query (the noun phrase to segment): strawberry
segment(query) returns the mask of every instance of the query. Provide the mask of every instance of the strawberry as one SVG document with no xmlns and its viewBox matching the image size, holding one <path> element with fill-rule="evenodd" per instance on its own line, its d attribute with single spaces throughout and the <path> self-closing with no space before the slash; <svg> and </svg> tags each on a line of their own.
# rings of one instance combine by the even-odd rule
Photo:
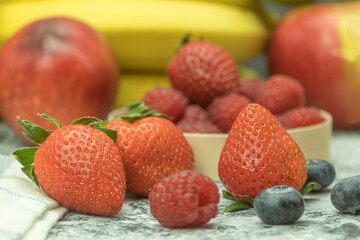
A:
<svg viewBox="0 0 360 240">
<path fill-rule="evenodd" d="M 218 170 L 219 178 L 227 190 L 238 200 L 245 200 L 244 196 L 255 198 L 260 191 L 278 185 L 286 185 L 300 190 L 307 179 L 306 164 L 303 153 L 298 145 L 270 112 L 262 106 L 258 104 L 248 104 L 238 116 L 231 129 L 222 151 L 218 165 Z"/>
<path fill-rule="evenodd" d="M 40 187 L 48 195 L 63 205 L 69 208 L 79 212 L 103 215 L 111 215 L 117 213 L 121 208 L 124 200 L 125 188 L 125 174 L 119 149 L 111 138 L 116 139 L 116 132 L 108 129 L 103 129 L 107 134 L 88 125 L 99 120 L 95 118 L 83 118 L 75 121 L 68 126 L 61 127 L 58 121 L 42 113 L 41 115 L 57 125 L 58 129 L 52 132 L 44 129 L 28 121 L 17 118 L 18 123 L 25 129 L 24 136 L 35 143 L 40 145 L 39 147 L 25 148 L 16 150 L 13 154 L 16 158 L 23 166 L 22 171 Z"/>
<path fill-rule="evenodd" d="M 300 107 L 304 106 L 306 102 L 305 92 L 304 88 L 297 80 L 285 75 L 274 75 L 268 79 L 268 80 L 259 91 L 256 98 L 256 102 L 268 109 L 271 113 L 275 115 L 280 114 L 284 112 L 293 108 Z"/>
<path fill-rule="evenodd" d="M 227 133 L 230 129 L 233 123 L 242 109 L 250 103 L 250 100 L 246 97 L 242 95 L 235 93 L 231 93 L 229 94 L 215 98 L 208 108 L 208 112 L 213 123 L 219 127 L 222 132 Z"/>
<path fill-rule="evenodd" d="M 108 123 L 106 127 L 117 131 L 117 141 L 116 143 L 120 150 L 125 168 L 127 191 L 139 195 L 147 197 L 151 190 L 154 184 L 166 177 L 186 169 L 191 170 L 194 166 L 194 155 L 191 147 L 179 129 L 170 120 L 163 118 L 163 115 L 140 102 L 141 103 L 132 103 L 128 105 L 130 112 L 115 120 Z"/>
<path fill-rule="evenodd" d="M 324 121 L 324 119 L 321 115 L 320 109 L 319 109 L 315 107 L 298 107 L 300 108 L 295 108 L 288 111 L 278 116 L 278 119 L 281 124 L 286 128 L 293 128 L 307 126 L 319 123 Z"/>
<path fill-rule="evenodd" d="M 236 61 L 234 59 L 230 54 L 220 47 L 216 45 L 203 40 L 199 40 L 197 41 L 187 42 L 183 45 L 180 48 L 169 64 L 167 69 L 167 73 L 171 81 L 173 87 L 181 91 L 189 98 L 191 102 L 199 104 L 206 107 L 215 97 L 223 95 L 231 91 L 231 90 L 238 80 L 238 73 Z"/>
<path fill-rule="evenodd" d="M 183 115 L 185 110 L 188 105 L 188 100 L 183 93 L 175 89 L 169 88 L 156 87 L 146 92 L 144 96 L 143 100 L 146 105 L 152 105 L 156 109 L 162 113 L 170 117 L 172 122 L 176 123 Z"/>
</svg>

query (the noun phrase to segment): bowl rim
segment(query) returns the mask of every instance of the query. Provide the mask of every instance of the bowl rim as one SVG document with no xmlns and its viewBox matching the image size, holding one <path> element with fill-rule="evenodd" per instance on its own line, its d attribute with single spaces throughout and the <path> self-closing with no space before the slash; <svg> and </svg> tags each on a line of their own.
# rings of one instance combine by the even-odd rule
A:
<svg viewBox="0 0 360 240">
<path fill-rule="evenodd" d="M 288 133 L 292 134 L 295 133 L 309 131 L 313 131 L 323 127 L 327 125 L 331 125 L 332 127 L 332 122 L 333 120 L 332 115 L 328 112 L 322 109 L 320 109 L 320 113 L 321 115 L 324 119 L 325 120 L 319 123 L 307 126 L 286 129 Z M 227 137 L 229 133 L 194 133 L 184 132 L 182 133 L 186 136 L 197 137 L 205 137 L 212 138 Z M 117 113 L 123 109 L 123 107 L 119 108 L 117 108 L 110 111 L 107 116 L 107 120 L 112 120 L 116 117 L 116 113 Z"/>
<path fill-rule="evenodd" d="M 287 129 L 285 130 L 290 134 L 295 134 L 293 133 L 312 131 L 316 130 L 325 126 L 330 125 L 332 126 L 332 115 L 326 111 L 321 109 L 320 112 L 321 115 L 324 119 L 325 120 L 319 123 L 307 126 L 293 128 Z M 212 138 L 227 137 L 229 133 L 191 133 L 186 132 L 182 133 L 186 136 L 193 137 L 205 137 Z"/>
</svg>

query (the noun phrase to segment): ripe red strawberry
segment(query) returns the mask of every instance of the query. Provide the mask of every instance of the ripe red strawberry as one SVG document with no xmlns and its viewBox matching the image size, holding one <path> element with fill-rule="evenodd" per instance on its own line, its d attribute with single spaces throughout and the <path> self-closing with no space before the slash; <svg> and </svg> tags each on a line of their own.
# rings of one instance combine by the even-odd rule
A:
<svg viewBox="0 0 360 240">
<path fill-rule="evenodd" d="M 240 78 L 238 82 L 235 87 L 234 86 L 233 92 L 246 96 L 250 101 L 255 102 L 258 91 L 262 88 L 265 83 L 266 82 L 258 78 Z"/>
<path fill-rule="evenodd" d="M 107 124 L 106 127 L 117 131 L 117 141 L 116 143 L 120 150 L 125 168 L 127 187 L 127 191 L 147 197 L 154 184 L 162 179 L 180 171 L 187 169 L 193 169 L 194 165 L 194 155 L 191 147 L 180 130 L 169 120 L 161 117 L 154 111 L 142 103 L 136 103 L 130 107 L 130 113 L 122 117 Z"/>
<path fill-rule="evenodd" d="M 221 133 L 221 130 L 209 120 L 202 120 L 194 121 L 183 119 L 185 120 L 181 120 L 177 123 L 177 127 L 183 132 L 192 133 Z"/>
<path fill-rule="evenodd" d="M 230 129 L 233 123 L 242 109 L 250 103 L 250 100 L 246 97 L 242 95 L 235 93 L 230 93 L 230 94 L 223 96 L 215 98 L 213 102 L 210 105 L 208 109 L 209 114 L 212 121 L 214 123 L 219 127 L 221 131 L 227 133 Z"/>
<path fill-rule="evenodd" d="M 169 88 L 163 88 L 157 87 L 146 92 L 144 96 L 143 100 L 146 105 L 152 105 L 156 109 L 162 113 L 170 117 L 172 122 L 176 123 L 182 117 L 187 106 L 189 101 L 183 93 L 175 89 Z"/>
<path fill-rule="evenodd" d="M 286 128 L 294 128 L 298 127 L 307 126 L 319 123 L 324 121 L 324 119 L 321 115 L 320 109 L 319 109 L 315 107 L 299 107 L 301 108 L 296 108 L 288 111 L 278 116 L 278 119 L 282 125 Z"/>
<path fill-rule="evenodd" d="M 18 121 L 25 130 L 24 136 L 38 144 L 41 144 L 40 147 L 19 149 L 12 154 L 24 165 L 23 172 L 40 186 L 43 191 L 61 204 L 69 208 L 79 212 L 106 215 L 116 214 L 121 208 L 124 200 L 125 188 L 125 174 L 119 149 L 108 135 L 101 131 L 92 127 L 81 124 L 89 124 L 99 119 L 91 118 L 85 118 L 75 121 L 68 126 L 63 127 L 54 119 L 46 115 L 42 115 L 60 128 L 52 132 L 46 130 L 27 121 L 21 121 L 18 117 Z M 107 129 L 106 131 L 116 138 L 116 133 Z"/>
<path fill-rule="evenodd" d="M 187 170 L 181 172 L 164 179 L 155 185 L 149 196 L 149 200 L 151 213 L 163 226 L 171 228 L 197 227 L 208 222 L 217 215 L 218 211 L 217 205 L 219 202 L 219 191 L 217 186 L 212 179 L 198 172 Z"/>
<path fill-rule="evenodd" d="M 238 80 L 238 74 L 237 65 L 233 57 L 222 48 L 206 41 L 199 40 L 197 41 L 190 42 L 183 44 L 176 54 L 169 63 L 167 70 L 168 75 L 174 88 L 180 90 L 189 98 L 191 102 L 199 104 L 206 107 L 215 97 L 223 95 L 231 91 L 231 90 Z"/>
<path fill-rule="evenodd" d="M 207 111 L 200 106 L 199 105 L 191 104 L 185 109 L 185 111 L 182 120 L 191 121 L 209 121 L 210 119 Z"/>
<path fill-rule="evenodd" d="M 249 104 L 239 115 L 236 121 L 233 125 L 223 148 L 218 165 L 218 172 L 220 180 L 229 192 L 238 200 L 244 200 L 243 195 L 246 195 L 255 198 L 258 193 L 263 190 L 278 185 L 285 185 L 293 187 L 300 191 L 307 178 L 306 169 L 306 163 L 302 152 L 298 145 L 269 111 L 259 104 Z"/>
<path fill-rule="evenodd" d="M 296 80 L 290 77 L 284 75 L 275 75 L 269 78 L 265 85 L 260 89 L 256 98 L 256 102 L 268 109 L 271 113 L 275 115 L 280 114 L 284 112 L 293 108 L 304 106 L 306 102 L 305 91 L 303 86 Z"/>
</svg>

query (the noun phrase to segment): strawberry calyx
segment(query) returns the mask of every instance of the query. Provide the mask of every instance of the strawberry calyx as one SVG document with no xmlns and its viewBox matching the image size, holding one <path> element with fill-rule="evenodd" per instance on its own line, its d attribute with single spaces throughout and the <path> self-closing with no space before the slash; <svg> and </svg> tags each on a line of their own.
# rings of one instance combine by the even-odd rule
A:
<svg viewBox="0 0 360 240">
<path fill-rule="evenodd" d="M 21 169 L 22 172 L 40 188 L 40 187 L 39 183 L 35 174 L 33 162 L 34 162 L 34 158 L 35 154 L 38 149 L 38 147 L 29 147 L 25 148 L 22 148 L 15 150 L 12 154 L 19 163 L 23 165 Z"/>
<path fill-rule="evenodd" d="M 225 207 L 224 211 L 227 212 L 231 212 L 244 210 L 248 209 L 253 208 L 254 203 L 254 199 L 251 197 L 247 195 L 241 195 L 241 198 L 243 198 L 247 200 L 249 202 L 242 201 L 235 198 L 229 191 L 225 190 L 223 190 L 222 193 L 223 193 L 223 197 L 230 200 L 235 201 L 235 202 Z"/>
<path fill-rule="evenodd" d="M 159 117 L 167 119 L 170 119 L 170 117 L 160 112 L 150 105 L 146 105 L 145 103 L 140 101 L 141 102 L 131 102 L 126 105 L 126 106 L 129 110 L 129 112 L 115 119 L 116 120 L 124 120 L 131 123 L 143 118 L 150 117 Z"/>
<path fill-rule="evenodd" d="M 27 120 L 20 120 L 20 118 L 21 117 L 17 116 L 16 121 L 25 129 L 24 136 L 25 137 L 31 141 L 39 145 L 41 145 L 45 140 L 52 132 L 53 131 L 47 130 Z"/>
<path fill-rule="evenodd" d="M 23 166 L 21 169 L 23 173 L 39 187 L 40 186 L 34 171 L 34 158 L 35 154 L 39 147 L 28 147 L 15 150 L 12 154 L 19 163 Z M 31 122 L 27 120 L 21 120 L 19 116 L 17 116 L 16 121 L 25 129 L 24 136 L 31 141 L 40 146 L 53 131 L 44 129 L 38 125 Z M 99 119 L 94 117 L 84 117 L 77 119 L 68 125 L 82 125 L 89 126 L 93 125 L 93 127 L 105 133 L 115 142 L 117 136 L 117 132 L 111 129 L 105 128 L 98 123 L 103 122 Z M 61 128 L 60 122 L 54 118 L 48 115 L 44 114 L 37 114 L 40 116 L 48 120 L 59 128 Z"/>
<path fill-rule="evenodd" d="M 181 47 L 186 44 L 190 41 L 191 33 L 186 33 L 179 43 L 178 44 L 175 50 L 175 53 L 178 52 Z"/>
</svg>

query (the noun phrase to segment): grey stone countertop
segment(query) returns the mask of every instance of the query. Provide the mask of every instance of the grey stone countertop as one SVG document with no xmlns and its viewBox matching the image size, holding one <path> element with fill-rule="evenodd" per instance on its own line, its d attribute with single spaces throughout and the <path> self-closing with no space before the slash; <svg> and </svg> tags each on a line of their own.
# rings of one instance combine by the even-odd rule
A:
<svg viewBox="0 0 360 240">
<path fill-rule="evenodd" d="M 338 175 L 333 185 L 320 193 L 311 193 L 305 197 L 305 211 L 302 217 L 293 225 L 271 226 L 264 224 L 256 215 L 253 209 L 231 213 L 225 213 L 223 208 L 232 202 L 221 197 L 219 208 L 219 214 L 207 224 L 200 228 L 190 229 L 180 229 L 176 230 L 163 227 L 153 218 L 150 212 L 148 199 L 140 198 L 127 194 L 123 207 L 119 213 L 111 217 L 103 217 L 78 213 L 71 211 L 56 223 L 48 234 L 47 240 L 98 239 L 102 240 L 115 239 L 135 239 L 139 240 L 146 239 L 242 239 L 250 240 L 255 239 L 304 239 L 328 240 L 360 239 L 360 214 L 354 215 L 344 214 L 336 210 L 331 203 L 330 194 L 332 186 L 341 179 L 360 174 L 360 131 L 335 131 L 332 136 L 331 147 L 331 161 L 334 165 Z M 14 150 L 4 142 L 1 153 L 9 153 Z M 218 182 L 219 192 L 224 188 Z M 7 139 L 10 144 L 14 139 Z"/>
<path fill-rule="evenodd" d="M 248 240 L 257 239 L 299 239 L 324 239 L 328 240 L 335 239 L 360 239 L 360 219 L 359 214 L 355 215 L 343 214 L 336 210 L 331 203 L 330 195 L 331 187 L 319 193 L 311 193 L 305 197 L 305 211 L 302 217 L 293 225 L 271 226 L 264 224 L 256 215 L 254 209 L 230 213 L 225 213 L 224 209 L 231 201 L 221 197 L 219 208 L 219 214 L 207 224 L 200 228 L 175 230 L 162 227 L 152 216 L 150 212 L 148 199 L 138 198 L 128 194 L 120 212 L 112 217 L 104 217 L 81 214 L 71 211 L 66 215 L 53 227 L 48 236 L 48 240 L 85 239 L 135 239 L 139 240 L 146 239 L 244 239 Z M 360 132 L 344 132 L 334 131 L 331 143 L 331 160 L 337 171 L 336 182 L 344 178 L 360 174 Z M 218 182 L 219 190 L 223 189 L 222 185 Z"/>
</svg>

